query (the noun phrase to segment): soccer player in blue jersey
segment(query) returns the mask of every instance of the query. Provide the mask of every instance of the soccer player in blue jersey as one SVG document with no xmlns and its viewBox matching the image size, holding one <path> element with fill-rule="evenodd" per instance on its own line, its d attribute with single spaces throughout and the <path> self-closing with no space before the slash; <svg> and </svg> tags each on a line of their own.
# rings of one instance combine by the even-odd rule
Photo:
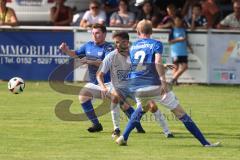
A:
<svg viewBox="0 0 240 160">
<path fill-rule="evenodd" d="M 127 78 L 131 68 L 131 64 L 129 60 L 129 45 L 130 45 L 128 33 L 123 31 L 118 31 L 113 34 L 113 39 L 115 43 L 115 47 L 116 49 L 107 55 L 104 59 L 102 63 L 102 65 L 98 72 L 97 77 L 100 87 L 101 87 L 102 95 L 106 95 L 110 92 L 112 97 L 117 100 L 115 101 L 121 101 L 125 109 L 129 108 L 131 105 L 125 102 L 126 98 L 129 96 L 135 100 L 134 95 L 133 97 L 129 91 L 128 93 L 128 78 Z M 168 138 L 172 138 L 173 136 L 169 129 L 166 120 L 165 122 L 165 118 L 163 115 L 157 107 L 154 102 L 153 102 L 147 104 L 150 105 L 149 109 L 154 115 L 157 121 L 163 129 L 164 134 Z M 111 80 L 112 86 L 107 85 L 109 84 L 104 83 L 104 75 L 108 73 L 110 71 Z"/>
<path fill-rule="evenodd" d="M 92 94 L 89 89 L 92 89 L 91 85 L 97 84 L 96 73 L 105 56 L 114 49 L 112 45 L 108 42 L 105 41 L 106 35 L 106 27 L 102 25 L 98 24 L 96 24 L 92 26 L 92 35 L 93 41 L 90 41 L 86 43 L 77 50 L 70 50 L 67 45 L 66 43 L 62 43 L 60 46 L 61 51 L 65 53 L 74 58 L 81 58 L 81 62 L 84 64 L 88 64 L 88 70 L 90 82 L 86 84 L 82 90 L 80 92 L 79 99 L 81 103 L 83 109 L 89 119 L 92 123 L 92 126 L 87 130 L 90 132 L 98 132 L 103 130 L 102 126 L 98 119 L 96 115 L 91 101 L 92 97 Z M 110 76 L 106 74 L 105 78 L 105 82 L 109 82 L 110 80 Z"/>
<path fill-rule="evenodd" d="M 65 42 L 60 45 L 61 51 L 65 53 L 74 58 L 81 58 L 81 62 L 84 64 L 88 64 L 88 70 L 89 74 L 90 82 L 86 84 L 80 92 L 79 99 L 83 109 L 89 119 L 93 123 L 92 127 L 88 128 L 88 132 L 98 132 L 103 130 L 102 126 L 99 121 L 96 115 L 91 101 L 93 97 L 97 98 L 101 98 L 100 93 L 101 93 L 98 84 L 96 77 L 96 73 L 105 56 L 114 49 L 110 43 L 105 41 L 106 35 L 106 27 L 100 24 L 96 24 L 92 26 L 92 35 L 93 41 L 88 42 L 82 46 L 77 50 L 70 50 Z M 114 99 L 111 104 L 111 112 L 114 128 L 113 134 L 119 135 L 120 133 L 119 126 L 120 116 L 118 108 L 119 108 L 118 103 L 114 103 Z M 132 107 L 127 108 L 129 109 L 124 110 L 125 113 L 129 118 L 134 111 Z M 108 73 L 104 77 L 104 82 L 106 83 L 110 81 L 110 77 Z M 139 133 L 145 132 L 141 126 L 137 127 Z"/>
<path fill-rule="evenodd" d="M 173 92 L 168 90 L 165 74 L 164 66 L 162 63 L 162 56 L 163 46 L 161 42 L 150 38 L 152 33 L 152 23 L 147 20 L 143 20 L 138 23 L 136 28 L 139 39 L 131 45 L 130 54 L 131 62 L 133 67 L 133 71 L 131 71 L 130 78 L 130 82 L 128 88 L 132 89 L 135 93 L 137 101 L 137 108 L 131 117 L 128 123 L 122 136 L 119 137 L 116 141 L 117 144 L 122 145 L 126 145 L 130 133 L 135 126 L 136 122 L 139 122 L 142 116 L 146 111 L 148 109 L 146 103 L 150 99 L 154 99 L 162 104 L 172 111 L 177 118 L 184 124 L 187 129 L 194 137 L 198 139 L 201 144 L 205 147 L 212 147 L 219 146 L 219 142 L 212 144 L 207 141 L 199 129 L 191 118 L 184 110 L 180 105 L 178 100 Z"/>
</svg>

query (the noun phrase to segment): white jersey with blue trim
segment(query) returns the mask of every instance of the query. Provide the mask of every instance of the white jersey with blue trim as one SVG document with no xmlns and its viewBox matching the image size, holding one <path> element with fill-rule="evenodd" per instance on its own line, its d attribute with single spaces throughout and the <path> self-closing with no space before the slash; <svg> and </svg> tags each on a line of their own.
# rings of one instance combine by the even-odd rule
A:
<svg viewBox="0 0 240 160">
<path fill-rule="evenodd" d="M 105 73 L 105 74 L 110 71 L 111 81 L 115 89 L 116 88 L 123 88 L 127 86 L 128 84 L 128 77 L 131 67 L 131 63 L 129 57 L 130 56 L 124 56 L 117 52 L 117 50 L 113 50 L 115 51 L 110 52 L 104 59 L 101 66 L 99 71 Z"/>
<path fill-rule="evenodd" d="M 160 83 L 159 76 L 156 70 L 155 63 L 155 54 L 162 54 L 163 50 L 163 46 L 161 42 L 153 39 L 148 38 L 144 38 L 144 39 L 137 40 L 137 41 L 133 43 L 130 49 L 130 57 L 132 65 L 132 69 L 130 75 L 129 74 L 131 88 L 136 88 L 136 89 L 140 87 L 152 85 L 159 85 Z"/>
</svg>

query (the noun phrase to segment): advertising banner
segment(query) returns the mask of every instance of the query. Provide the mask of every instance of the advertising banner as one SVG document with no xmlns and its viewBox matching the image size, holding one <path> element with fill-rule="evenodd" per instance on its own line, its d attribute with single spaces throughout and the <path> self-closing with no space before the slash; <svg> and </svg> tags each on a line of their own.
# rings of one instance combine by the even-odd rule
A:
<svg viewBox="0 0 240 160">
<path fill-rule="evenodd" d="M 194 52 L 193 54 L 189 53 L 189 69 L 179 78 L 179 82 L 190 83 L 206 83 L 208 78 L 207 75 L 207 34 L 205 33 L 192 33 L 190 34 L 189 35 L 189 40 Z M 152 36 L 153 39 L 160 40 L 163 44 L 164 48 L 163 53 L 163 62 L 166 63 L 172 63 L 172 60 L 170 56 L 170 46 L 168 43 L 168 39 L 169 35 L 168 32 L 154 32 Z M 91 37 L 91 33 L 89 32 L 83 32 L 79 31 L 81 32 L 76 32 L 74 36 L 75 38 L 74 44 L 75 48 L 76 49 L 77 49 L 86 42 L 90 41 L 92 39 Z M 81 66 L 74 70 L 74 80 L 77 81 L 83 81 L 87 80 L 87 71 L 86 66 Z M 130 39 L 131 43 L 138 39 L 137 34 L 134 32 L 129 32 Z M 111 35 L 112 37 L 112 33 L 110 30 L 107 34 L 107 36 L 106 40 L 110 42 L 112 42 Z M 170 80 L 172 76 L 172 72 L 170 69 L 166 74 L 167 79 Z M 79 66 L 79 62 L 76 60 L 76 64 L 74 64 Z"/>
<path fill-rule="evenodd" d="M 206 33 L 190 32 L 192 33 L 188 33 L 188 39 L 189 43 L 193 50 L 193 53 L 188 52 L 188 67 L 187 71 L 182 74 L 184 75 L 181 75 L 178 81 L 180 82 L 187 83 L 207 83 L 208 81 L 208 51 L 207 53 L 208 45 L 208 34 Z"/>
<path fill-rule="evenodd" d="M 212 47 L 209 47 L 209 60 L 210 58 L 209 65 L 209 75 L 210 83 L 229 84 L 240 84 L 240 38 L 239 34 L 231 34 L 217 33 L 213 33 L 209 38 L 209 45 Z"/>
<path fill-rule="evenodd" d="M 48 80 L 49 75 L 57 66 L 68 62 L 70 57 L 64 54 L 60 53 L 58 48 L 62 41 L 66 42 L 70 48 L 73 48 L 73 32 L 59 31 L 5 31 L 0 33 L 0 79 L 7 80 L 13 77 L 18 76 L 26 80 Z M 67 80 L 72 80 L 74 75 L 70 75 Z"/>
</svg>

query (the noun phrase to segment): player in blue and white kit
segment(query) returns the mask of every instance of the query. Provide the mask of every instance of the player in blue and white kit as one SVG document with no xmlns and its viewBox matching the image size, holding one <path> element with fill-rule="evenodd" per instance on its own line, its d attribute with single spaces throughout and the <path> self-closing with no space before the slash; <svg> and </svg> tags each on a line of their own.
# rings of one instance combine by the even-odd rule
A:
<svg viewBox="0 0 240 160">
<path fill-rule="evenodd" d="M 66 53 L 70 56 L 74 58 L 81 58 L 81 63 L 88 64 L 88 69 L 90 82 L 86 84 L 80 92 L 79 99 L 81 103 L 83 109 L 85 113 L 93 125 L 87 130 L 90 132 L 98 132 L 103 130 L 102 126 L 99 121 L 96 115 L 91 101 L 93 97 L 96 98 L 101 98 L 101 88 L 97 85 L 98 83 L 96 78 L 96 74 L 102 61 L 106 55 L 114 49 L 110 43 L 105 41 L 106 35 L 106 27 L 102 25 L 96 24 L 92 26 L 92 35 L 93 41 L 88 42 L 82 46 L 77 50 L 70 50 L 65 42 L 60 45 L 61 50 Z M 120 116 L 118 108 L 119 108 L 118 103 L 115 103 L 113 99 L 110 106 L 111 110 L 111 114 L 114 127 L 114 131 L 113 134 L 120 134 L 119 126 Z M 125 113 L 129 118 L 134 111 L 132 107 L 127 108 L 129 109 L 124 110 Z M 104 82 L 107 83 L 111 80 L 108 72 L 104 77 Z M 138 133 L 143 133 L 145 132 L 140 124 L 137 128 Z"/>
<path fill-rule="evenodd" d="M 137 102 L 137 108 L 131 117 L 128 123 L 122 136 L 121 136 L 115 141 L 120 145 L 126 145 L 130 133 L 135 126 L 136 122 L 139 122 L 142 116 L 146 111 L 148 106 L 146 104 L 149 100 L 154 99 L 162 104 L 172 111 L 177 118 L 184 124 L 187 129 L 194 137 L 198 139 L 203 146 L 208 147 L 212 147 L 219 146 L 220 143 L 210 144 L 205 138 L 199 129 L 193 121 L 180 105 L 179 102 L 172 91 L 168 91 L 168 88 L 165 76 L 165 72 L 164 67 L 162 63 L 162 57 L 161 57 L 163 49 L 162 43 L 159 41 L 151 39 L 150 37 L 152 33 L 152 23 L 147 20 L 143 20 L 138 23 L 137 28 L 137 32 L 140 39 L 135 42 L 132 46 L 130 50 L 130 56 L 133 67 L 133 70 L 130 75 L 130 84 L 129 88 L 133 90 L 135 94 Z"/>
<path fill-rule="evenodd" d="M 116 49 L 107 55 L 103 61 L 102 65 L 97 75 L 97 78 L 101 87 L 101 88 L 103 95 L 107 95 L 110 91 L 112 97 L 115 97 L 116 101 L 120 101 L 124 103 L 123 108 L 127 109 L 128 108 L 130 107 L 130 104 L 125 103 L 126 98 L 129 96 L 135 100 L 134 96 L 131 96 L 131 94 L 128 90 L 128 75 L 130 71 L 131 67 L 131 65 L 129 57 L 129 36 L 127 32 L 123 32 L 119 31 L 121 32 L 115 32 L 113 35 L 113 39 L 115 43 L 115 47 Z M 173 136 L 169 130 L 167 123 L 165 120 L 165 118 L 162 113 L 158 110 L 157 106 L 151 103 L 150 111 L 153 113 L 157 121 L 163 129 L 164 134 L 168 138 L 172 138 Z M 112 85 L 111 87 L 107 86 L 104 82 L 104 75 L 108 73 L 110 70 L 111 81 Z"/>
<path fill-rule="evenodd" d="M 102 25 L 98 24 L 94 24 L 92 28 L 92 35 L 93 41 L 88 42 L 82 46 L 77 50 L 70 50 L 67 45 L 66 43 L 62 43 L 60 46 L 61 51 L 65 53 L 74 58 L 81 58 L 81 63 L 86 64 L 88 64 L 88 69 L 90 82 L 86 84 L 82 90 L 80 92 L 79 99 L 81 103 L 83 109 L 89 119 L 93 123 L 92 127 L 88 128 L 89 133 L 90 132 L 98 132 L 103 130 L 102 125 L 100 124 L 98 119 L 96 115 L 91 101 L 92 97 L 91 89 L 94 90 L 93 86 L 98 83 L 96 77 L 96 75 L 97 71 L 105 56 L 114 49 L 111 43 L 105 41 L 106 35 L 106 27 Z M 108 74 L 104 77 L 105 82 L 109 82 L 110 78 L 109 74 Z"/>
</svg>

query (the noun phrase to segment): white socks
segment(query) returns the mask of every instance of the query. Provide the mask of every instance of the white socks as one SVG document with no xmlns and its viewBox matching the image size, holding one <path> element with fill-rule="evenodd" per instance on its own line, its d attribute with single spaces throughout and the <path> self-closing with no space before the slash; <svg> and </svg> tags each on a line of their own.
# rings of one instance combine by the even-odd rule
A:
<svg viewBox="0 0 240 160">
<path fill-rule="evenodd" d="M 153 113 L 155 117 L 156 120 L 162 128 L 165 135 L 166 134 L 171 133 L 169 130 L 168 125 L 163 114 L 161 113 L 159 109 L 154 113 Z"/>
<path fill-rule="evenodd" d="M 111 109 L 110 107 L 111 111 L 112 121 L 113 122 L 114 130 L 118 128 L 120 129 L 120 107 L 118 103 L 117 104 L 112 102 L 111 103 Z"/>
</svg>

